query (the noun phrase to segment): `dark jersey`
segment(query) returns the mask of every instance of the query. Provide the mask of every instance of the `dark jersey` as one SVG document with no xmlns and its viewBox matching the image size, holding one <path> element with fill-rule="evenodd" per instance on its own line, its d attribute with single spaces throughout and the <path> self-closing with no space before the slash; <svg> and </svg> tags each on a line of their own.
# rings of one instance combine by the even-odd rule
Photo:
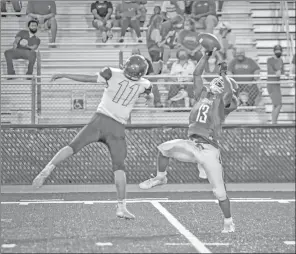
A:
<svg viewBox="0 0 296 254">
<path fill-rule="evenodd" d="M 226 116 L 231 112 L 237 108 L 237 101 L 234 95 L 233 100 L 230 105 L 224 106 L 223 95 L 214 95 L 211 93 L 207 92 L 205 86 L 201 97 L 197 103 L 193 107 L 190 113 L 189 119 L 189 123 L 188 136 L 191 137 L 200 138 L 201 142 L 207 142 L 217 147 L 218 143 L 222 130 L 222 125 L 225 120 Z"/>
<path fill-rule="evenodd" d="M 103 18 L 108 14 L 108 10 L 109 8 L 113 9 L 112 3 L 107 1 L 97 1 L 91 4 L 91 13 L 94 10 L 96 10 L 98 15 Z"/>
</svg>

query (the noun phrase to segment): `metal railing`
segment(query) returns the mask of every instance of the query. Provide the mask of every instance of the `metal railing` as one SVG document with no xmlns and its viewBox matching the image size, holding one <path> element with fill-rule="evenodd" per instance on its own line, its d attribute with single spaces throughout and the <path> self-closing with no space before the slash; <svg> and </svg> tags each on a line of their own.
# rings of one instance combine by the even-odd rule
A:
<svg viewBox="0 0 296 254">
<path fill-rule="evenodd" d="M 71 121 L 75 122 L 76 117 L 77 118 L 89 117 L 95 110 L 100 101 L 104 86 L 101 86 L 97 84 L 87 84 L 75 82 L 68 83 L 58 82 L 51 82 L 43 80 L 52 77 L 48 75 L 31 75 L 32 81 L 27 85 L 31 86 L 31 98 L 26 98 L 26 100 L 30 100 L 31 104 L 30 110 L 31 112 L 30 124 L 35 124 L 39 123 L 39 120 L 44 118 L 43 112 L 50 112 L 49 117 L 58 117 L 59 113 L 69 118 L 73 115 L 73 119 Z M 187 106 L 169 107 L 165 105 L 161 108 L 147 107 L 144 102 L 133 110 L 133 112 L 138 114 L 142 112 L 150 112 L 150 114 L 162 113 L 164 116 L 170 112 L 188 112 L 191 108 Z M 163 86 L 175 86 L 180 85 L 180 82 L 172 81 L 158 81 L 162 79 L 175 78 L 167 75 L 152 76 L 145 76 L 152 81 L 150 82 L 161 89 L 160 94 L 163 98 Z M 275 77 L 274 75 L 270 76 L 266 76 L 258 75 L 254 76 L 250 75 L 231 75 L 235 78 L 239 77 L 260 78 L 258 81 L 242 82 L 238 82 L 238 86 L 249 85 L 264 87 L 266 84 L 279 83 L 279 81 L 266 81 L 261 79 L 269 77 Z M 72 107 L 73 99 L 73 93 L 77 94 L 81 93 L 85 95 L 83 103 L 86 103 L 87 107 L 84 106 L 83 110 L 74 111 Z M 295 77 L 295 75 L 288 76 L 281 76 L 281 84 L 288 88 L 293 88 L 295 85 L 295 81 L 287 79 Z M 255 104 L 250 106 L 242 106 L 237 109 L 240 110 L 249 110 L 264 109 L 265 105 L 256 106 Z M 3 75 L 2 78 L 16 77 L 21 78 L 28 78 L 28 75 L 19 75 L 15 76 Z M 11 81 L 6 84 L 12 89 L 20 84 L 15 84 Z M 193 82 L 182 82 L 182 85 L 193 85 Z M 207 75 L 202 78 L 217 77 L 212 75 Z M 2 87 L 5 87 L 5 81 L 2 80 Z M 77 98 L 83 98 L 78 94 Z M 17 94 L 17 87 L 14 93 Z M 210 83 L 205 81 L 205 84 Z M 1 96 L 5 94 L 6 93 L 2 93 Z"/>
</svg>

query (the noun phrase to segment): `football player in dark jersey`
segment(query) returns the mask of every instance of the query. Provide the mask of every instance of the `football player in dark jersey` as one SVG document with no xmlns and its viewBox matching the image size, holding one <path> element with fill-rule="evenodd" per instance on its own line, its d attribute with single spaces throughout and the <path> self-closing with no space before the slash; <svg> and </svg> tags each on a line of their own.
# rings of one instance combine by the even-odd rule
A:
<svg viewBox="0 0 296 254">
<path fill-rule="evenodd" d="M 187 162 L 196 163 L 202 166 L 212 187 L 213 192 L 218 200 L 221 209 L 225 217 L 223 233 L 227 233 L 234 232 L 235 228 L 231 215 L 230 208 L 230 202 L 227 196 L 223 176 L 223 170 L 220 159 L 219 140 L 222 130 L 222 124 L 228 114 L 237 108 L 237 99 L 233 92 L 232 81 L 226 76 L 227 68 L 227 63 L 222 63 L 219 65 L 220 69 L 220 76 L 211 81 L 209 85 L 204 85 L 201 76 L 204 70 L 206 62 L 212 54 L 213 50 L 207 50 L 202 58 L 197 65 L 194 74 L 195 93 L 198 100 L 191 110 L 189 118 L 188 140 L 178 139 L 166 142 L 158 146 L 159 153 L 158 158 L 158 163 L 157 176 L 140 183 L 140 188 L 145 189 L 149 189 L 155 186 L 167 183 L 166 171 L 170 158 L 173 158 L 183 162 Z"/>
</svg>

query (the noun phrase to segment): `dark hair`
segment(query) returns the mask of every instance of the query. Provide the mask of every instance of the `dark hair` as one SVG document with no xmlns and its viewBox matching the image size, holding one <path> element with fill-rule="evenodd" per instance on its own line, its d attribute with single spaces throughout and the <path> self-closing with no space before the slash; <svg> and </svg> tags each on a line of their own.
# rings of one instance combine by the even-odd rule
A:
<svg viewBox="0 0 296 254">
<path fill-rule="evenodd" d="M 37 19 L 33 19 L 28 22 L 28 27 L 29 27 L 31 23 L 36 23 L 38 26 L 39 23 Z"/>
<path fill-rule="evenodd" d="M 274 47 L 274 51 L 278 50 L 283 51 L 283 49 L 281 45 L 275 45 Z"/>
</svg>

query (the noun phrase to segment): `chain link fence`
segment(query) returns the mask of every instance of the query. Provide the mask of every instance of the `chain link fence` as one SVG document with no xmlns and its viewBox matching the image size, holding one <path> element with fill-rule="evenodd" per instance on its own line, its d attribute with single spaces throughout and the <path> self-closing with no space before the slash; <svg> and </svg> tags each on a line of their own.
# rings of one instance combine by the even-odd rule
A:
<svg viewBox="0 0 296 254">
<path fill-rule="evenodd" d="M 274 127 L 237 127 L 225 126 L 221 146 L 223 164 L 226 182 L 233 183 L 259 182 L 264 183 L 295 182 L 295 129 L 293 125 Z M 1 184 L 29 184 L 51 159 L 57 151 L 68 144 L 74 137 L 80 129 L 76 127 L 67 127 L 29 126 L 29 128 L 7 127 L 1 130 L 2 139 L 1 143 L 2 161 Z M 161 126 L 152 128 L 148 126 L 138 128 L 127 128 L 126 137 L 128 148 L 128 156 L 126 160 L 127 179 L 129 184 L 137 184 L 149 178 L 151 173 L 155 173 L 156 169 L 157 146 L 163 142 L 178 138 L 187 139 L 187 127 L 162 128 Z M 113 175 L 109 153 L 105 145 L 98 143 L 93 143 L 58 166 L 48 180 L 46 184 L 89 184 L 113 184 Z M 192 183 L 199 182 L 197 164 L 183 163 L 172 160 L 169 172 L 169 183 Z"/>
</svg>

